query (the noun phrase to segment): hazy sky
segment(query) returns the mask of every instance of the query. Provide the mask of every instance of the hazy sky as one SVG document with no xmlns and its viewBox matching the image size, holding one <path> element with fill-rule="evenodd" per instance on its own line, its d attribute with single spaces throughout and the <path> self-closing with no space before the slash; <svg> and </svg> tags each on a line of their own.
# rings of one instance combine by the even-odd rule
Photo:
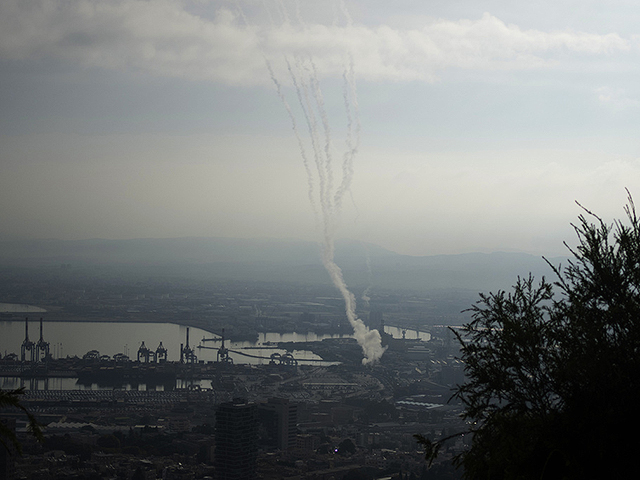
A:
<svg viewBox="0 0 640 480">
<path fill-rule="evenodd" d="M 295 117 L 307 154 L 313 153 L 286 62 L 316 66 L 329 125 L 337 180 L 350 126 L 361 124 L 359 150 L 354 159 L 351 192 L 345 199 L 337 236 L 372 242 L 401 253 L 424 255 L 476 251 L 515 250 L 546 254 L 564 253 L 563 240 L 574 241 L 570 224 L 580 212 L 575 199 L 609 220 L 622 216 L 627 188 L 640 200 L 640 3 L 628 1 L 439 1 L 368 0 L 330 1 L 80 0 L 2 0 L 0 10 L 0 239 L 35 237 L 71 239 L 203 236 L 317 238 L 317 228 L 308 197 L 308 182 L 292 122 L 268 72 L 268 62 Z M 343 75 L 351 66 L 356 74 L 358 117 L 351 101 L 351 124 L 344 103 Z"/>
</svg>

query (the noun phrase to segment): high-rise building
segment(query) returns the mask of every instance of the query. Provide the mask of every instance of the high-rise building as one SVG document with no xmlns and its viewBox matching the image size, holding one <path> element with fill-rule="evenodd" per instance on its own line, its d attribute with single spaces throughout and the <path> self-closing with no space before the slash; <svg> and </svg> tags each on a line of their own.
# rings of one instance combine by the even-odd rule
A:
<svg viewBox="0 0 640 480">
<path fill-rule="evenodd" d="M 298 405 L 286 399 L 280 398 L 270 398 L 267 402 L 259 405 L 259 412 L 260 420 L 265 430 L 267 437 L 267 443 L 280 450 L 284 450 L 296 447 L 297 421 Z"/>
<path fill-rule="evenodd" d="M 252 480 L 256 478 L 256 465 L 258 434 L 258 422 L 257 405 L 242 399 L 235 399 L 231 402 L 220 404 L 216 412 L 215 441 L 214 461 L 215 471 L 215 478 L 221 480 Z"/>
</svg>

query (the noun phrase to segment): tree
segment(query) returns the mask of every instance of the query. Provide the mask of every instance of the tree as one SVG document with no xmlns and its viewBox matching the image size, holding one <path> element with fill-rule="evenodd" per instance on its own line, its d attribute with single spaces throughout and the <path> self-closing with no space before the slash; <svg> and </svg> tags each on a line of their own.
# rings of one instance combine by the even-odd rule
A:
<svg viewBox="0 0 640 480">
<path fill-rule="evenodd" d="M 340 442 L 338 446 L 337 453 L 342 456 L 355 454 L 356 450 L 356 447 L 352 440 L 348 438 L 346 438 Z"/>
<path fill-rule="evenodd" d="M 138 466 L 135 471 L 132 477 L 132 480 L 144 480 L 146 477 L 144 472 L 140 466 Z"/>
<path fill-rule="evenodd" d="M 342 476 L 342 480 L 370 480 L 373 478 L 372 476 L 367 474 L 363 469 L 359 468 L 358 469 L 354 469 L 349 471 L 343 478 Z"/>
<path fill-rule="evenodd" d="M 34 416 L 20 403 L 20 397 L 24 392 L 24 388 L 12 390 L 0 390 L 0 410 L 7 408 L 13 408 L 21 410 L 28 417 L 28 423 L 27 427 L 29 432 L 33 434 L 39 441 L 43 441 L 43 436 L 41 427 Z M 5 449 L 9 450 L 9 445 L 12 445 L 18 453 L 22 453 L 22 448 L 16 436 L 15 432 L 0 420 L 0 441 Z"/>
<path fill-rule="evenodd" d="M 458 334 L 467 380 L 455 390 L 454 397 L 462 402 L 472 439 L 470 448 L 455 458 L 455 464 L 464 467 L 464 478 L 512 479 L 521 478 L 626 478 L 629 473 L 638 470 L 635 457 L 640 424 L 637 408 L 640 403 L 640 222 L 630 195 L 624 222 L 616 220 L 611 226 L 585 208 L 575 227 L 579 246 L 569 249 L 573 257 L 565 267 L 550 265 L 557 279 L 553 284 L 543 279 L 537 283 L 531 276 L 518 279 L 511 292 L 501 291 L 480 296 L 478 303 L 472 307 L 472 319 Z M 435 443 L 417 434 L 429 461 L 434 458 L 445 438 Z"/>
<path fill-rule="evenodd" d="M 121 445 L 120 441 L 115 435 L 111 434 L 106 434 L 108 435 L 103 435 L 98 438 L 96 442 L 97 445 L 102 448 L 109 451 L 113 451 L 119 449 Z"/>
</svg>

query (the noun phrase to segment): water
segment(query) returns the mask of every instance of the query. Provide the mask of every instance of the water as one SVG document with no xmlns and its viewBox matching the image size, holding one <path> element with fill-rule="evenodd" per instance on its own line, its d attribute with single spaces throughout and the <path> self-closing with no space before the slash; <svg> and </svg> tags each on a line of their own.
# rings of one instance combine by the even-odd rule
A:
<svg viewBox="0 0 640 480">
<path fill-rule="evenodd" d="M 187 327 L 168 323 L 67 322 L 45 322 L 43 324 L 43 337 L 50 345 L 50 352 L 54 358 L 81 357 L 91 350 L 96 350 L 102 355 L 112 356 L 121 352 L 133 359 L 137 359 L 137 352 L 143 342 L 148 349 L 155 350 L 161 342 L 167 350 L 168 360 L 177 362 L 180 358 L 180 344 L 186 344 Z M 255 349 L 267 342 L 298 342 L 317 341 L 339 335 L 326 335 L 287 333 L 261 333 L 257 342 L 242 341 L 238 342 L 225 341 L 225 346 L 232 350 L 243 351 L 250 355 L 267 357 L 276 352 L 284 354 L 285 350 L 266 347 Z M 0 353 L 4 356 L 8 353 L 20 354 L 21 346 L 25 337 L 25 321 L 0 321 Z M 214 338 L 214 335 L 199 328 L 189 327 L 189 345 L 195 349 L 198 360 L 215 361 L 220 341 L 202 342 L 202 338 Z M 230 353 L 235 363 L 267 364 L 270 360 L 249 357 L 235 353 Z M 29 340 L 36 342 L 39 338 L 39 321 L 29 321 Z M 321 359 L 316 354 L 301 351 L 295 353 L 296 359 Z M 197 348 L 201 345 L 213 348 Z"/>
<path fill-rule="evenodd" d="M 54 358 L 63 358 L 69 356 L 81 357 L 91 350 L 96 350 L 102 355 L 112 356 L 117 353 L 123 353 L 133 359 L 137 359 L 137 353 L 143 341 L 147 348 L 155 350 L 161 342 L 167 350 L 168 360 L 177 362 L 180 358 L 180 344 L 186 344 L 187 327 L 168 323 L 66 322 L 45 322 L 43 324 L 43 336 L 50 346 L 50 352 Z M 284 354 L 286 350 L 270 348 L 264 344 L 283 342 L 310 342 L 339 337 L 340 335 L 318 335 L 314 333 L 269 333 L 259 333 L 258 341 L 224 342 L 227 348 L 256 356 L 269 357 L 274 353 Z M 3 357 L 9 353 L 20 354 L 21 345 L 25 337 L 25 321 L 0 321 L 0 353 Z M 216 336 L 199 328 L 189 327 L 190 331 L 189 345 L 194 347 L 199 360 L 216 361 L 219 341 L 202 342 L 202 338 L 212 338 Z M 231 352 L 231 356 L 235 363 L 250 363 L 255 364 L 268 363 L 268 359 L 254 358 Z M 29 321 L 29 339 L 35 343 L 39 338 L 39 320 Z M 429 340 L 428 333 L 407 329 L 405 338 Z M 316 355 L 306 351 L 298 351 L 293 355 L 298 359 L 321 359 Z M 387 326 L 384 330 L 395 338 L 402 338 L 403 329 Z M 197 348 L 202 345 L 211 348 Z"/>
<path fill-rule="evenodd" d="M 187 327 L 175 324 L 165 323 L 71 322 L 49 322 L 43 321 L 43 339 L 50 344 L 50 352 L 54 358 L 81 357 L 91 350 L 96 350 L 102 355 L 112 356 L 117 353 L 124 353 L 136 361 L 138 349 L 144 341 L 146 347 L 155 350 L 161 341 L 166 350 L 169 361 L 178 361 L 180 357 L 180 344 L 186 344 Z M 310 342 L 340 336 L 324 334 L 272 333 L 260 333 L 257 341 L 225 342 L 225 346 L 231 350 L 230 356 L 236 364 L 268 364 L 273 353 L 286 354 L 286 350 L 272 347 L 279 342 Z M 0 388 L 5 390 L 25 387 L 30 390 L 89 390 L 112 389 L 112 386 L 86 385 L 78 383 L 76 378 L 21 379 L 16 377 L 0 377 Z M 20 355 L 21 347 L 25 337 L 25 321 L 0 321 L 0 353 L 3 357 L 10 353 Z M 220 340 L 203 342 L 202 338 L 215 338 L 213 334 L 198 328 L 189 327 L 189 343 L 200 361 L 216 361 Z M 322 362 L 320 357 L 309 351 L 294 350 L 293 355 L 300 364 L 330 365 L 330 362 Z M 199 381 L 176 379 L 176 389 L 196 385 L 206 388 L 210 387 L 210 380 Z M 135 385 L 126 384 L 121 387 L 127 390 L 165 390 L 163 385 L 147 385 L 142 383 Z M 33 343 L 39 340 L 39 319 L 29 320 L 29 338 Z M 211 348 L 197 348 L 203 346 Z"/>
<path fill-rule="evenodd" d="M 54 358 L 81 357 L 91 350 L 97 350 L 102 356 L 123 353 L 136 361 L 138 350 L 143 342 L 148 349 L 155 350 L 161 342 L 167 350 L 168 361 L 178 361 L 180 357 L 180 344 L 186 344 L 187 327 L 168 323 L 68 322 L 43 322 L 43 339 L 50 344 L 50 353 Z M 273 353 L 286 354 L 285 350 L 272 347 L 279 342 L 309 342 L 320 341 L 326 338 L 337 338 L 343 335 L 320 335 L 313 333 L 281 333 L 269 332 L 259 334 L 257 341 L 225 342 L 225 346 L 231 350 L 230 356 L 236 364 L 268 364 Z M 22 386 L 34 390 L 112 389 L 112 387 L 79 384 L 75 378 L 23 379 L 12 377 L 0 377 L 0 389 L 14 389 Z M 0 353 L 3 357 L 10 353 L 20 355 L 21 347 L 25 337 L 25 321 L 0 321 Z M 199 361 L 216 361 L 220 341 L 202 341 L 216 336 L 199 328 L 189 327 L 189 344 L 194 349 Z M 320 362 L 321 358 L 309 351 L 293 351 L 293 355 L 300 364 L 311 363 L 316 365 L 331 364 L 328 362 Z M 39 340 L 39 317 L 29 317 L 29 338 L 33 343 Z M 413 330 L 405 330 L 404 338 L 428 340 L 430 334 Z M 123 389 L 148 390 L 164 390 L 163 385 L 122 385 Z M 403 329 L 396 327 L 385 326 L 385 331 L 395 338 L 403 338 Z M 31 306 L 20 305 L 18 311 L 25 313 L 38 313 Z M 210 385 L 209 381 L 197 382 L 189 381 L 189 385 L 196 384 L 206 387 Z M 178 378 L 176 388 L 187 388 L 186 382 Z"/>
<path fill-rule="evenodd" d="M 144 342 L 147 348 L 155 350 L 161 341 L 168 352 L 168 360 L 176 361 L 180 359 L 180 343 L 186 343 L 186 327 L 167 323 L 128 323 L 106 322 L 45 322 L 43 324 L 43 339 L 49 343 L 50 352 L 54 358 L 63 358 L 69 356 L 81 357 L 91 350 L 97 350 L 102 355 L 112 356 L 117 353 L 123 353 L 136 360 L 139 347 Z M 0 321 L 0 352 L 3 356 L 9 353 L 19 354 L 25 335 L 25 321 Z M 193 347 L 202 336 L 212 336 L 200 329 L 190 327 L 190 343 Z M 39 338 L 39 322 L 34 319 L 29 324 L 29 339 L 35 343 Z"/>
<path fill-rule="evenodd" d="M 401 339 L 404 338 L 408 340 L 414 340 L 418 339 L 424 341 L 429 341 L 431 337 L 429 332 L 412 329 L 403 329 L 403 328 L 385 325 L 384 329 L 386 333 L 392 335 L 393 338 Z"/>
</svg>

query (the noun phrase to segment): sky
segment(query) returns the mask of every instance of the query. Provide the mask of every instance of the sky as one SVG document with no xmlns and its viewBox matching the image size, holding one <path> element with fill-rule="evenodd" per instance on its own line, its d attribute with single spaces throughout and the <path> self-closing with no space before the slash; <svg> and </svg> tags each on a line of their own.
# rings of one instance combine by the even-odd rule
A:
<svg viewBox="0 0 640 480">
<path fill-rule="evenodd" d="M 576 200 L 608 221 L 622 217 L 628 192 L 640 199 L 640 5 L 630 1 L 505 1 L 260 0 L 216 1 L 196 0 L 3 0 L 0 4 L 0 240 L 31 238 L 85 239 L 90 238 L 249 237 L 317 239 L 321 228 L 316 214 L 322 203 L 309 201 L 323 188 L 313 155 L 332 160 L 333 184 L 324 176 L 324 189 L 347 185 L 340 207 L 333 210 L 336 236 L 374 243 L 399 253 L 417 255 L 510 251 L 549 255 L 568 253 L 562 243 L 576 244 L 571 224 L 581 212 Z M 305 94 L 314 117 L 309 121 L 299 101 Z"/>
</svg>

